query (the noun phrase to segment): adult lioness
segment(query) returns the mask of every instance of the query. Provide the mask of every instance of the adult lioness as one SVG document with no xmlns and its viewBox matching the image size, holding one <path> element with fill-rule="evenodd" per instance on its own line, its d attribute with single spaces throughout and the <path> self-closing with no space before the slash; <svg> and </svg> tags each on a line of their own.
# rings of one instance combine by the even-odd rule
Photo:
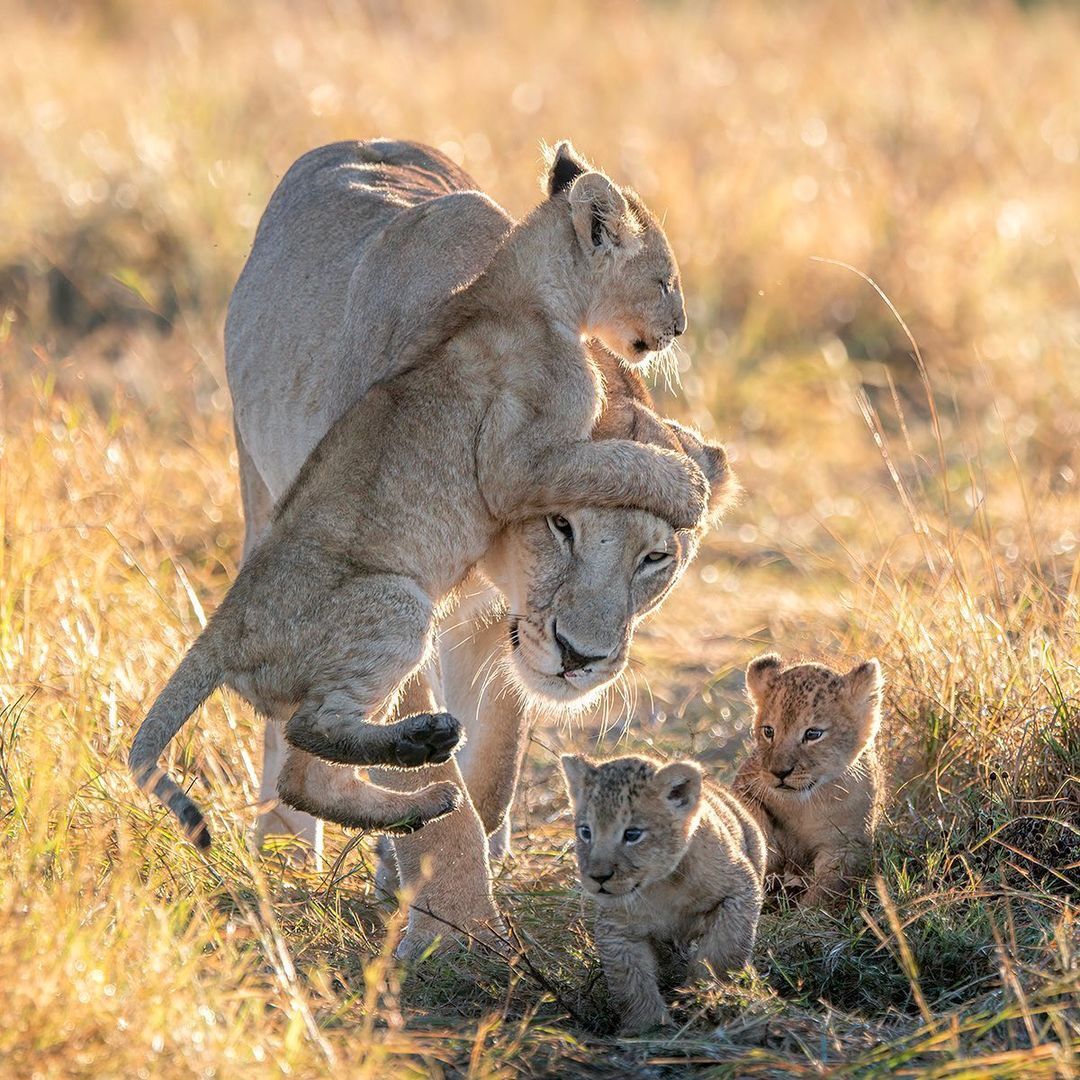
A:
<svg viewBox="0 0 1080 1080">
<path fill-rule="evenodd" d="M 304 156 L 282 180 L 263 217 L 253 250 L 232 298 L 226 328 L 226 357 L 234 403 L 246 523 L 245 552 L 253 551 L 267 527 L 273 502 L 283 494 L 313 446 L 343 410 L 380 378 L 452 294 L 484 269 L 513 220 L 442 154 L 416 144 L 379 140 L 330 146 Z M 410 916 L 409 945 L 422 948 L 427 934 L 445 931 L 445 923 L 423 917 L 421 908 L 432 907 L 453 924 L 469 927 L 493 913 L 485 836 L 501 834 L 512 797 L 530 709 L 515 687 L 523 680 L 533 696 L 566 703 L 614 679 L 622 670 L 634 624 L 660 602 L 681 575 L 696 548 L 696 534 L 678 534 L 656 517 L 636 511 L 590 508 L 566 515 L 574 534 L 572 543 L 542 519 L 522 523 L 503 534 L 489 557 L 516 613 L 532 627 L 511 645 L 504 600 L 481 582 L 466 592 L 440 647 L 441 703 L 466 724 L 470 740 L 446 766 L 380 776 L 382 784 L 410 788 L 444 778 L 460 783 L 463 770 L 471 799 L 457 812 L 394 844 L 406 884 L 419 884 L 419 864 L 429 855 L 436 870 Z M 261 832 L 301 834 L 318 846 L 319 822 L 279 804 L 260 819 Z M 267 725 L 262 794 L 271 803 L 284 754 L 278 730 Z M 565 152 L 554 157 L 546 182 L 550 191 L 573 167 Z M 642 556 L 662 549 L 669 557 L 640 570 Z M 730 491 L 730 476 L 721 470 L 714 490 L 720 498 Z M 574 654 L 604 658 L 573 669 Z M 422 708 L 426 691 L 401 707 Z M 509 650 L 510 666 L 492 662 Z"/>
<path fill-rule="evenodd" d="M 483 274 L 453 297 L 398 362 L 399 370 L 352 405 L 322 439 L 277 507 L 269 536 L 250 560 L 148 714 L 133 744 L 130 761 L 136 778 L 170 805 L 196 843 L 209 844 L 209 834 L 192 800 L 156 764 L 169 739 L 217 685 L 229 685 L 268 717 L 291 711 L 284 730 L 292 748 L 279 781 L 279 794 L 289 804 L 346 825 L 374 830 L 411 831 L 455 809 L 462 793 L 451 783 L 434 783 L 407 798 L 368 786 L 351 775 L 346 800 L 327 764 L 413 768 L 447 761 L 460 738 L 460 725 L 450 714 L 421 711 L 391 724 L 372 722 L 395 703 L 405 682 L 426 662 L 435 618 L 505 525 L 590 505 L 641 507 L 683 529 L 696 527 L 708 505 L 709 482 L 688 456 L 648 441 L 589 438 L 603 401 L 600 375 L 581 342 L 583 332 L 601 329 L 628 357 L 669 341 L 682 327 L 681 299 L 672 301 L 677 271 L 663 230 L 639 202 L 598 171 L 582 168 L 554 185 L 550 197 L 508 233 Z M 640 303 L 643 292 L 663 302 Z"/>
</svg>

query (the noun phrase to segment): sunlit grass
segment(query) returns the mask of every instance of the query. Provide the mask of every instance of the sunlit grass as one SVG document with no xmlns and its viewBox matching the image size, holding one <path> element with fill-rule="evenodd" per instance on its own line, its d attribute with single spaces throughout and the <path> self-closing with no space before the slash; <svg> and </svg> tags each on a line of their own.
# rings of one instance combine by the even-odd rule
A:
<svg viewBox="0 0 1080 1080">
<path fill-rule="evenodd" d="M 0 115 L 0 264 L 0 971 L 8 1017 L 0 1029 L 0 1072 L 16 1076 L 472 1075 L 685 1073 L 713 1062 L 719 1076 L 1075 1077 L 1080 1039 L 1080 642 L 1080 24 L 1069 5 L 818 4 L 462 5 L 131 3 L 113 0 L 45 19 L 24 4 L 6 5 Z M 663 753 L 695 752 L 726 778 L 747 722 L 740 670 L 756 652 L 881 658 L 889 681 L 883 743 L 895 790 L 877 853 L 876 879 L 840 914 L 771 907 L 763 922 L 754 978 L 681 996 L 677 1036 L 619 1043 L 574 877 L 555 749 L 593 744 L 594 727 L 538 732 L 515 815 L 517 849 L 496 885 L 522 953 L 511 967 L 485 954 L 400 968 L 387 960 L 398 924 L 375 896 L 369 852 L 334 835 L 342 860 L 323 876 L 250 851 L 260 744 L 249 708 L 218 695 L 178 739 L 176 762 L 212 809 L 216 848 L 203 860 L 131 784 L 122 764 L 134 727 L 235 573 L 242 527 L 219 337 L 225 302 L 271 188 L 293 157 L 321 141 L 404 134 L 443 146 L 515 213 L 535 200 L 540 140 L 568 136 L 663 212 L 687 282 L 691 326 L 680 390 L 664 404 L 727 440 L 747 493 L 638 646 L 624 701 L 614 698 L 601 750 L 650 744 Z"/>
</svg>

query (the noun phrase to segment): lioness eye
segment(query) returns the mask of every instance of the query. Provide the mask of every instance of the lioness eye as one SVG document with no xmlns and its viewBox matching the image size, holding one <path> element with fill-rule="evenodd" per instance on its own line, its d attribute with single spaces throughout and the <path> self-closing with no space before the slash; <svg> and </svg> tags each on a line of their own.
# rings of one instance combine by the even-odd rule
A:
<svg viewBox="0 0 1080 1080">
<path fill-rule="evenodd" d="M 553 533 L 571 542 L 573 541 L 574 533 L 573 527 L 569 521 L 562 515 L 551 515 L 546 519 L 549 527 Z"/>
<path fill-rule="evenodd" d="M 772 740 L 774 736 L 774 730 L 772 726 L 764 725 L 761 730 L 763 736 L 768 740 Z"/>
<path fill-rule="evenodd" d="M 641 840 L 644 834 L 644 830 L 640 828 L 627 828 L 624 833 L 623 839 L 626 844 L 634 844 Z"/>
<path fill-rule="evenodd" d="M 804 741 L 809 742 L 815 741 L 819 739 L 823 736 L 824 732 L 822 729 L 812 728 L 808 728 L 804 734 Z"/>
<path fill-rule="evenodd" d="M 670 552 L 662 550 L 647 553 L 642 560 L 642 565 L 658 565 L 669 561 L 672 557 Z"/>
<path fill-rule="evenodd" d="M 591 830 L 589 826 L 583 824 L 578 827 L 577 832 L 580 839 L 586 842 L 591 841 Z"/>
</svg>

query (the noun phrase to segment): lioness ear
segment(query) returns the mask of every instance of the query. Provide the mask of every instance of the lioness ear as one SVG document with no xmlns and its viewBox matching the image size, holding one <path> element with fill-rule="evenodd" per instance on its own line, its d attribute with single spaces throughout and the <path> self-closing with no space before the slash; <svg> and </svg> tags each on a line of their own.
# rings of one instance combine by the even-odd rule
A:
<svg viewBox="0 0 1080 1080">
<path fill-rule="evenodd" d="M 729 507 L 738 495 L 740 487 L 728 461 L 725 449 L 721 444 L 707 442 L 700 433 L 668 418 L 665 423 L 672 430 L 684 453 L 699 466 L 710 484 L 709 510 L 711 515 L 718 514 Z"/>
<path fill-rule="evenodd" d="M 773 686 L 782 668 L 781 658 L 775 654 L 765 654 L 753 660 L 748 666 L 746 672 L 746 686 L 752 700 L 759 705 L 763 704 Z"/>
<path fill-rule="evenodd" d="M 641 240 L 639 235 L 641 226 L 622 193 L 614 183 L 602 173 L 592 171 L 581 174 L 572 182 L 569 194 L 573 225 L 580 245 L 587 254 L 632 256 L 640 250 Z"/>
<path fill-rule="evenodd" d="M 594 766 L 584 757 L 573 755 L 563 755 L 560 761 L 568 794 L 571 802 L 576 806 L 583 800 L 585 784 L 589 776 L 596 771 Z"/>
<path fill-rule="evenodd" d="M 553 197 L 569 189 L 573 182 L 583 173 L 590 170 L 588 162 L 576 152 L 569 140 L 564 140 L 557 143 L 553 150 L 547 149 L 544 154 L 547 161 L 547 170 L 545 178 L 545 186 L 549 197 Z"/>
<path fill-rule="evenodd" d="M 702 771 L 694 762 L 681 761 L 666 765 L 655 774 L 654 784 L 668 804 L 675 810 L 685 814 L 693 813 L 700 801 L 702 786 Z"/>
</svg>

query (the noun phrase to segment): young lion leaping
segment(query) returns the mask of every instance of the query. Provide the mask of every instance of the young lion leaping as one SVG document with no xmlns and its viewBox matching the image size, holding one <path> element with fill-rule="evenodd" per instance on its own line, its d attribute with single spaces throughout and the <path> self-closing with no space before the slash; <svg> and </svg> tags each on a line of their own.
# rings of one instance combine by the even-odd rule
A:
<svg viewBox="0 0 1080 1080">
<path fill-rule="evenodd" d="M 435 615 L 506 524 L 584 506 L 629 506 L 650 511 L 680 529 L 694 526 L 705 511 L 710 487 L 700 469 L 682 454 L 627 440 L 589 441 L 601 405 L 597 375 L 582 344 L 582 334 L 597 336 L 628 360 L 641 362 L 686 328 L 677 268 L 663 230 L 635 196 L 588 166 L 562 143 L 549 169 L 549 198 L 510 232 L 482 275 L 458 294 L 394 368 L 400 373 L 375 387 L 326 434 L 277 508 L 269 536 L 243 568 L 219 609 L 166 686 L 137 734 L 129 760 L 137 780 L 169 805 L 193 840 L 204 848 L 211 842 L 201 812 L 156 762 L 186 719 L 218 685 L 229 685 L 266 715 L 285 720 L 289 754 L 279 780 L 279 795 L 289 805 L 347 826 L 384 831 L 410 831 L 455 809 L 462 795 L 453 783 L 435 783 L 414 792 L 389 792 L 330 765 L 419 767 L 448 760 L 460 738 L 460 724 L 447 714 L 422 713 L 388 724 L 376 723 L 429 653 Z"/>
</svg>

